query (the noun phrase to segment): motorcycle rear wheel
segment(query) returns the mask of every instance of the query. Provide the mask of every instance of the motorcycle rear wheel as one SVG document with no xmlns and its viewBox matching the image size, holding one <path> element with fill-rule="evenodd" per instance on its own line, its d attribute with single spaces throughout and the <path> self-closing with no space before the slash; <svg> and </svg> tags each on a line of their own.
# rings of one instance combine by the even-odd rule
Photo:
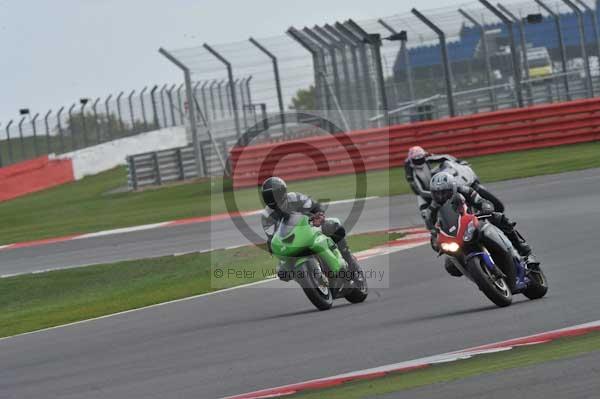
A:
<svg viewBox="0 0 600 399">
<path fill-rule="evenodd" d="M 479 257 L 472 257 L 467 264 L 467 270 L 479 288 L 489 300 L 499 307 L 505 307 L 511 305 L 512 301 L 512 293 L 509 286 L 504 278 L 494 276 L 485 265 L 483 265 Z"/>
<path fill-rule="evenodd" d="M 354 304 L 364 302 L 368 295 L 368 287 L 366 278 L 362 269 L 359 265 L 358 270 L 354 272 L 359 276 L 353 279 L 355 286 L 346 296 L 345 294 L 345 299 L 349 302 Z"/>
<path fill-rule="evenodd" d="M 532 270 L 531 270 L 528 277 L 531 279 L 531 282 L 527 288 L 522 292 L 526 297 L 532 300 L 539 299 L 543 297 L 547 294 L 548 288 L 548 283 L 545 275 L 539 266 Z"/>
</svg>

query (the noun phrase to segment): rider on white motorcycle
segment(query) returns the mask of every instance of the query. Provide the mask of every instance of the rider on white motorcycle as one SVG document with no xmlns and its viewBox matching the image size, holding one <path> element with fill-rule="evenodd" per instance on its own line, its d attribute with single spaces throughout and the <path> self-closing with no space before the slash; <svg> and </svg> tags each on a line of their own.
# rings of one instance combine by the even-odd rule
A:
<svg viewBox="0 0 600 399">
<path fill-rule="evenodd" d="M 418 207 L 422 218 L 425 222 L 427 208 L 431 205 L 432 199 L 430 184 L 431 178 L 437 173 L 444 171 L 451 173 L 463 185 L 469 186 L 474 190 L 483 198 L 491 202 L 497 212 L 504 212 L 504 205 L 499 199 L 485 188 L 479 181 L 479 179 L 470 166 L 468 162 L 456 158 L 447 154 L 437 155 L 429 153 L 419 146 L 414 146 L 409 149 L 407 157 L 405 161 L 405 171 L 406 179 L 412 190 L 417 196 Z"/>
</svg>

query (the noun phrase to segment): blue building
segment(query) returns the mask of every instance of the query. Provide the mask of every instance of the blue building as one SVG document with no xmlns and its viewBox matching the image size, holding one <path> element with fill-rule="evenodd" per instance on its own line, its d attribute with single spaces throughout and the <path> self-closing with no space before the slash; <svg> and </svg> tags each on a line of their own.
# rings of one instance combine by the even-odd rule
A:
<svg viewBox="0 0 600 399">
<path fill-rule="evenodd" d="M 463 25 L 459 33 L 459 39 L 448 43 L 448 50 L 454 73 L 461 73 L 460 65 L 472 62 L 477 55 L 477 51 L 481 38 L 480 31 L 475 27 Z M 553 60 L 558 62 L 560 58 L 559 45 L 554 18 L 544 18 L 543 22 L 536 24 L 525 24 L 525 35 L 528 46 L 535 47 L 543 47 L 547 48 Z M 418 77 L 420 68 L 430 70 L 433 67 L 438 67 L 442 64 L 440 44 L 409 48 L 409 54 L 410 62 Z M 565 43 L 569 58 L 580 57 L 580 51 L 577 17 L 574 13 L 561 14 L 561 19 Z M 597 55 L 596 45 L 592 27 L 593 15 L 586 11 L 584 17 L 588 55 Z M 508 43 L 508 31 L 503 23 L 485 24 L 486 31 L 498 31 L 498 39 Z M 394 64 L 394 74 L 397 79 L 405 79 L 405 65 L 400 53 L 398 54 Z M 517 28 L 515 27 L 515 37 L 518 43 L 519 38 Z M 505 62 L 500 63 L 504 65 L 510 65 Z"/>
</svg>

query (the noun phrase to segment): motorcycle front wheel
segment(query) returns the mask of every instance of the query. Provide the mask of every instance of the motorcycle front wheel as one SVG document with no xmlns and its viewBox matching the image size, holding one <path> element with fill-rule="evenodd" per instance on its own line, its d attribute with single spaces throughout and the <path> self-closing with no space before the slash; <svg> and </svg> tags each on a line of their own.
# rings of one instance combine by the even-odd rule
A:
<svg viewBox="0 0 600 399">
<path fill-rule="evenodd" d="M 474 281 L 487 298 L 499 307 L 505 307 L 511 305 L 512 301 L 512 293 L 507 283 L 504 278 L 492 274 L 488 267 L 483 264 L 482 263 L 480 258 L 476 256 L 469 259 L 467 266 L 467 270 Z"/>
<path fill-rule="evenodd" d="M 331 308 L 333 304 L 333 296 L 330 288 L 329 287 L 329 281 L 327 277 L 324 273 L 318 260 L 314 258 L 310 258 L 301 266 L 302 273 L 298 282 L 301 286 L 305 294 L 314 306 L 319 310 L 327 310 Z"/>
</svg>

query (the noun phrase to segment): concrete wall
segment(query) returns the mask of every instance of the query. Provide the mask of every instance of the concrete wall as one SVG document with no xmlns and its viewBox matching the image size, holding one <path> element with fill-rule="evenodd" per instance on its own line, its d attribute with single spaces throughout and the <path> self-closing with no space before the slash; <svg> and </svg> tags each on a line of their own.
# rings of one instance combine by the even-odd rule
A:
<svg viewBox="0 0 600 399">
<path fill-rule="evenodd" d="M 111 169 L 117 166 L 126 164 L 126 156 L 148 152 L 164 150 L 187 145 L 186 131 L 184 126 L 178 126 L 145 133 L 130 137 L 116 140 L 61 155 L 60 158 L 72 160 L 74 177 L 77 181 L 85 176 L 92 175 Z"/>
</svg>

